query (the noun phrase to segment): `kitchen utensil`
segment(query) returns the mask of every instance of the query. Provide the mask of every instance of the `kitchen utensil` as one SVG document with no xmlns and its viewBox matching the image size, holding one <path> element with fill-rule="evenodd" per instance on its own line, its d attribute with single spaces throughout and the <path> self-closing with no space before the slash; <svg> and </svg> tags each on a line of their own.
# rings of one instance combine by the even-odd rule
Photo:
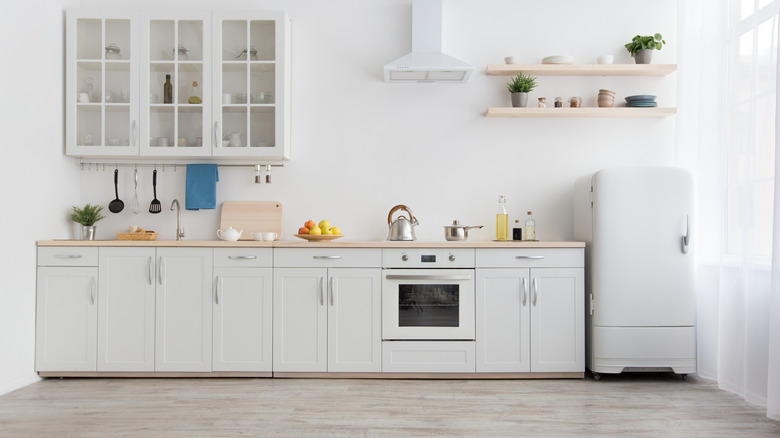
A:
<svg viewBox="0 0 780 438">
<path fill-rule="evenodd" d="M 108 207 L 110 212 L 114 213 L 118 213 L 122 211 L 124 207 L 124 203 L 118 197 L 118 169 L 115 169 L 114 176 L 115 194 L 116 198 L 110 202 Z"/>
<path fill-rule="evenodd" d="M 614 60 L 614 55 L 600 55 L 602 56 L 598 56 L 597 60 L 598 64 L 612 64 Z"/>
<path fill-rule="evenodd" d="M 314 242 L 319 241 L 328 241 L 340 238 L 344 236 L 343 234 L 339 235 L 320 235 L 300 234 L 296 234 L 293 236 L 303 239 Z"/>
<path fill-rule="evenodd" d="M 238 240 L 252 240 L 251 233 L 272 232 L 282 235 L 282 216 L 283 210 L 281 202 L 271 201 L 227 201 L 222 204 L 221 211 L 220 229 L 224 229 L 230 226 L 234 228 L 246 230 L 247 234 L 242 235 Z"/>
<path fill-rule="evenodd" d="M 459 220 L 453 220 L 452 225 L 444 226 L 445 232 L 445 239 L 448 241 L 464 241 L 468 239 L 468 231 L 471 229 L 479 229 L 484 227 L 482 225 L 478 226 L 465 226 L 460 224 Z"/>
<path fill-rule="evenodd" d="M 155 168 L 153 171 L 153 186 L 154 198 L 151 202 L 149 210 L 150 213 L 156 214 L 161 212 L 161 205 L 160 201 L 156 197 L 157 170 Z"/>
<path fill-rule="evenodd" d="M 137 169 L 134 169 L 134 183 L 135 181 L 134 190 L 134 196 L 131 203 L 131 207 L 133 211 L 134 214 L 139 214 L 140 212 L 140 207 L 138 199 L 138 194 L 137 190 L 138 182 L 138 173 Z"/>
<path fill-rule="evenodd" d="M 418 221 L 408 207 L 404 205 L 395 205 L 390 211 L 388 215 L 388 224 L 389 230 L 387 240 L 394 241 L 411 241 L 416 240 L 414 229 L 414 226 L 419 224 Z M 409 215 L 409 219 L 402 215 L 398 216 L 393 222 L 392 218 L 392 214 L 399 210 L 406 211 Z"/>
<path fill-rule="evenodd" d="M 274 232 L 262 232 L 261 235 L 263 240 L 266 241 L 272 241 L 277 239 L 278 238 L 278 234 Z"/>
<path fill-rule="evenodd" d="M 241 236 L 244 230 L 236 230 L 231 227 L 226 228 L 228 229 L 221 230 L 223 229 L 217 230 L 217 236 L 221 239 L 225 241 L 237 241 Z"/>
<path fill-rule="evenodd" d="M 639 101 L 655 101 L 656 97 L 655 95 L 632 95 L 634 96 L 629 96 L 625 97 L 626 102 Z"/>
</svg>

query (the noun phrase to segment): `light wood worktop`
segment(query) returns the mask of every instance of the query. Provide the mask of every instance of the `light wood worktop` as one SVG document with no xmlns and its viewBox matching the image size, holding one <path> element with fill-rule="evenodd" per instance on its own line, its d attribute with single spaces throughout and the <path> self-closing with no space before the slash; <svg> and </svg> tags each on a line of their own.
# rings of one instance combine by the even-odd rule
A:
<svg viewBox="0 0 780 438">
<path fill-rule="evenodd" d="M 136 241 L 102 240 L 89 241 L 75 240 L 44 240 L 36 242 L 39 247 L 62 247 L 73 246 L 96 247 L 199 247 L 228 248 L 242 247 L 247 248 L 387 248 L 585 248 L 585 242 L 567 241 L 508 241 L 504 242 L 492 241 L 351 241 L 336 240 L 328 242 L 316 242 L 283 240 L 271 242 L 253 241 L 246 241 L 228 242 L 219 240 L 211 241 L 172 241 L 168 240 L 154 241 Z"/>
</svg>

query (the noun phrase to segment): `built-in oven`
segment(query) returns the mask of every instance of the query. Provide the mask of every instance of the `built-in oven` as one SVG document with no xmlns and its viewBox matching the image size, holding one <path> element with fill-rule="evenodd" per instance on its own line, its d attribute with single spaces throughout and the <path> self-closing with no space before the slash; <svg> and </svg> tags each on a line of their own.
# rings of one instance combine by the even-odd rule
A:
<svg viewBox="0 0 780 438">
<path fill-rule="evenodd" d="M 472 250 L 424 250 L 385 250 L 382 289 L 382 332 L 384 340 L 473 340 L 475 336 L 475 287 Z"/>
</svg>

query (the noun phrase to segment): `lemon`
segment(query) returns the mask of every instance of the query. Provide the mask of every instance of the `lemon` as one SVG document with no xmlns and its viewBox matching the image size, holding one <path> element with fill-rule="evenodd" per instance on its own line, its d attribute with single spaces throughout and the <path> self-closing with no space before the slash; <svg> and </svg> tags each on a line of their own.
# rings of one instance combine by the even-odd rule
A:
<svg viewBox="0 0 780 438">
<path fill-rule="evenodd" d="M 316 226 L 315 226 L 310 229 L 308 234 L 313 235 L 319 235 L 323 234 L 321 228 Z"/>
<path fill-rule="evenodd" d="M 332 235 L 333 233 L 331 228 L 327 228 L 329 229 L 322 229 L 321 231 L 323 235 Z"/>
<path fill-rule="evenodd" d="M 334 226 L 329 230 L 331 231 L 333 235 L 340 235 L 341 233 L 341 232 L 340 228 Z"/>
<path fill-rule="evenodd" d="M 331 227 L 331 225 L 329 221 L 327 220 L 323 220 L 319 222 L 319 228 L 323 230 L 332 228 Z"/>
</svg>

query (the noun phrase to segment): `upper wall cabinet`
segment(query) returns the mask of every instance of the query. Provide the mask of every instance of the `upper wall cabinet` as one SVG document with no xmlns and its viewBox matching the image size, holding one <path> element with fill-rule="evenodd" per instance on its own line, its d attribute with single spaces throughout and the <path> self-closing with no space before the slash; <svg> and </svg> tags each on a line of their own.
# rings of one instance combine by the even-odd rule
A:
<svg viewBox="0 0 780 438">
<path fill-rule="evenodd" d="M 118 12 L 76 9 L 67 11 L 66 154 L 73 156 L 96 158 L 199 158 L 284 160 L 290 157 L 290 80 L 290 20 L 284 12 L 250 11 L 246 12 L 164 11 Z"/>
</svg>

